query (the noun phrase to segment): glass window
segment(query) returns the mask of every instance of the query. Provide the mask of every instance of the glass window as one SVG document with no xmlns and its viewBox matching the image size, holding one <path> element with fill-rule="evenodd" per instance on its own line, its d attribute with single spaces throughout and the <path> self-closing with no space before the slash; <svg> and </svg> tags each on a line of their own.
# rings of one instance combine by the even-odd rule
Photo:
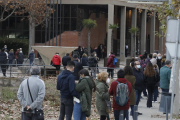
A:
<svg viewBox="0 0 180 120">
<path fill-rule="evenodd" d="M 64 17 L 70 17 L 70 5 L 64 5 Z"/>
<path fill-rule="evenodd" d="M 7 20 L 2 22 L 2 29 L 5 30 L 9 29 L 9 24 L 8 23 L 9 19 L 7 19 Z"/>
<path fill-rule="evenodd" d="M 24 20 L 22 22 L 22 17 L 16 17 L 16 29 L 19 30 L 23 30 Z"/>
<path fill-rule="evenodd" d="M 70 29 L 70 18 L 64 18 L 64 31 L 69 31 Z"/>
<path fill-rule="evenodd" d="M 71 17 L 77 17 L 77 5 L 71 5 Z"/>
<path fill-rule="evenodd" d="M 14 30 L 16 28 L 15 25 L 16 22 L 15 17 L 10 17 L 9 20 L 9 29 Z"/>
<path fill-rule="evenodd" d="M 36 31 L 35 34 L 35 42 L 37 43 L 41 43 L 41 31 Z"/>
<path fill-rule="evenodd" d="M 76 30 L 77 21 L 76 18 L 72 18 L 71 21 L 71 29 L 72 31 Z"/>
<path fill-rule="evenodd" d="M 16 38 L 20 39 L 24 39 L 24 36 L 23 31 L 18 30 L 17 32 L 16 30 Z"/>
</svg>

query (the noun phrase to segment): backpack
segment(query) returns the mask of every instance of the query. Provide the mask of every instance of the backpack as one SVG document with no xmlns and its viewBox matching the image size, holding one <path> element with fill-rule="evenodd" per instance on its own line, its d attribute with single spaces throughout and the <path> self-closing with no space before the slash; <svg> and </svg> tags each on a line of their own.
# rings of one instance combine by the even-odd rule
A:
<svg viewBox="0 0 180 120">
<path fill-rule="evenodd" d="M 96 62 L 95 58 L 89 58 L 88 63 L 90 68 L 91 67 L 96 67 Z"/>
<path fill-rule="evenodd" d="M 126 84 L 122 83 L 120 83 L 117 81 L 116 81 L 118 84 L 116 88 L 116 95 L 115 100 L 118 105 L 122 106 L 126 105 L 129 99 L 129 92 L 127 82 Z"/>
<path fill-rule="evenodd" d="M 113 63 L 113 65 L 116 65 L 117 61 L 117 58 L 114 58 Z"/>
<path fill-rule="evenodd" d="M 76 49 L 74 52 L 73 50 L 73 56 L 76 55 L 77 55 L 79 59 L 79 53 Z"/>
</svg>

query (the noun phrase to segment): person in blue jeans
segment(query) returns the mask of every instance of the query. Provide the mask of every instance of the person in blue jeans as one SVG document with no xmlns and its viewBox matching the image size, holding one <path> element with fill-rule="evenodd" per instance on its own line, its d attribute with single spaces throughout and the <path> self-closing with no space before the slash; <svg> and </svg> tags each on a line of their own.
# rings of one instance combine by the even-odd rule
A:
<svg viewBox="0 0 180 120">
<path fill-rule="evenodd" d="M 66 70 L 62 71 L 62 73 L 58 76 L 57 81 L 57 90 L 60 90 L 61 98 L 60 113 L 59 120 L 64 120 L 65 115 L 66 116 L 66 120 L 71 120 L 72 117 L 73 107 L 74 106 L 73 99 L 74 96 L 78 98 L 79 98 L 79 92 L 78 94 L 75 90 L 75 80 L 73 75 L 72 74 L 73 70 L 74 72 L 75 63 L 72 61 L 68 61 L 66 68 Z"/>
<path fill-rule="evenodd" d="M 141 70 L 141 66 L 139 61 L 135 61 L 134 64 L 133 73 L 136 79 L 135 85 L 136 97 L 136 105 L 139 105 L 140 99 L 141 98 L 141 94 L 144 89 L 145 84 L 143 71 Z M 140 115 L 142 115 L 142 113 L 137 113 Z"/>
<path fill-rule="evenodd" d="M 93 80 L 90 76 L 88 70 L 84 69 L 83 69 L 79 71 L 80 80 L 79 81 L 76 85 L 75 89 L 80 95 L 80 97 L 78 98 L 74 98 L 75 103 L 73 111 L 73 116 L 74 120 L 86 120 L 86 117 L 89 117 L 91 114 L 91 109 L 92 93 L 93 88 L 95 92 L 95 84 Z"/>
</svg>

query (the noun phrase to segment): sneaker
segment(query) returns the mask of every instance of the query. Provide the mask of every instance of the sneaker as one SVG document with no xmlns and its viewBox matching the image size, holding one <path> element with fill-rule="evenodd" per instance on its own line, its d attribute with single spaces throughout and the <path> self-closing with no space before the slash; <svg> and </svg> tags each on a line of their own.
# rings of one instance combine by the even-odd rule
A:
<svg viewBox="0 0 180 120">
<path fill-rule="evenodd" d="M 138 112 L 138 115 L 142 115 L 142 113 Z"/>
</svg>

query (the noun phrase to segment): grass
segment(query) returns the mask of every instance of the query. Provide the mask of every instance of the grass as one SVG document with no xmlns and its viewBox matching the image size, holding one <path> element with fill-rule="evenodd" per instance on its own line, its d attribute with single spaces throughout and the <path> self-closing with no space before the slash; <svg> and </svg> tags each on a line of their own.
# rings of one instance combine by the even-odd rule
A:
<svg viewBox="0 0 180 120">
<path fill-rule="evenodd" d="M 1 99 L 5 101 L 11 101 L 14 102 L 12 101 L 17 100 L 17 89 L 16 91 L 17 87 L 2 87 Z"/>
</svg>

